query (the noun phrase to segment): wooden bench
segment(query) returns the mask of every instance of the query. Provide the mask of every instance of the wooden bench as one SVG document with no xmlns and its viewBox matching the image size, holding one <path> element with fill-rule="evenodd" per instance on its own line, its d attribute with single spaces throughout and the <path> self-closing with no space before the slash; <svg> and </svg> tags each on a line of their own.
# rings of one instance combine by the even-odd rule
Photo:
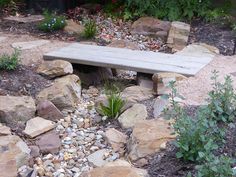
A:
<svg viewBox="0 0 236 177">
<path fill-rule="evenodd" d="M 76 43 L 70 45 L 54 51 L 48 53 L 44 55 L 44 60 L 54 60 L 58 59 L 65 60 L 72 63 L 103 67 L 121 69 L 153 74 L 159 72 L 173 72 L 181 74 L 188 76 L 194 76 L 200 70 L 209 63 L 213 59 L 210 57 L 196 57 L 173 54 L 168 54 L 148 51 L 130 50 L 132 49 L 117 48 L 100 46 L 92 45 L 87 45 Z"/>
</svg>

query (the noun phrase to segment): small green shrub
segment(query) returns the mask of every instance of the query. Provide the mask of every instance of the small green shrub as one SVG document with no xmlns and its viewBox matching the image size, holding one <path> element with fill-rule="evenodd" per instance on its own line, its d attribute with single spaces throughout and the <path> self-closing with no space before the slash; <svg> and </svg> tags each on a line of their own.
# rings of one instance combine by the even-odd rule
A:
<svg viewBox="0 0 236 177">
<path fill-rule="evenodd" d="M 213 132 L 211 132 L 212 127 L 211 126 L 208 121 L 204 116 L 199 116 L 195 119 L 192 118 L 187 116 L 182 116 L 177 119 L 175 124 L 174 125 L 175 131 L 178 135 L 177 139 L 175 143 L 175 144 L 178 149 L 177 155 L 176 153 L 177 158 L 182 158 L 187 161 L 194 161 L 192 162 L 200 161 L 204 160 L 205 157 L 209 155 L 212 151 L 217 149 L 218 147 L 215 141 L 215 137 Z"/>
<path fill-rule="evenodd" d="M 89 39 L 94 38 L 97 33 L 97 29 L 95 21 L 91 20 L 89 20 L 85 22 L 85 28 L 82 34 L 82 38 L 83 37 L 87 39 Z"/>
<path fill-rule="evenodd" d="M 14 50 L 16 51 L 11 55 L 4 54 L 1 56 L 0 57 L 0 70 L 14 70 L 18 67 L 19 63 L 19 58 L 20 52 L 18 50 Z"/>
<path fill-rule="evenodd" d="M 100 112 L 103 116 L 107 116 L 109 118 L 116 118 L 121 114 L 123 110 L 122 110 L 125 104 L 125 101 L 121 98 L 120 94 L 110 94 L 112 95 L 107 95 L 107 99 L 108 103 L 107 106 L 102 104 L 101 102 L 100 107 Z"/>
<path fill-rule="evenodd" d="M 46 32 L 50 32 L 63 29 L 66 25 L 65 17 L 63 16 L 58 16 L 55 14 L 50 13 L 47 11 L 45 11 L 43 15 L 44 15 L 44 20 L 39 24 L 38 28 L 42 31 Z"/>
<path fill-rule="evenodd" d="M 196 167 L 197 171 L 197 173 L 196 177 L 233 177 L 233 170 L 231 166 L 233 165 L 233 160 L 230 158 L 225 156 L 215 157 L 217 156 L 213 156 L 208 159 L 207 160 L 203 165 L 199 165 Z"/>
<path fill-rule="evenodd" d="M 209 118 L 218 122 L 230 123 L 231 122 L 235 119 L 236 113 L 236 96 L 234 92 L 234 89 L 232 85 L 232 80 L 229 75 L 225 77 L 225 82 L 221 83 L 217 81 L 218 75 L 219 74 L 215 71 L 214 70 L 212 80 L 215 82 L 211 85 L 213 85 L 213 89 L 209 94 L 209 102 L 208 106 L 209 114 Z"/>
</svg>

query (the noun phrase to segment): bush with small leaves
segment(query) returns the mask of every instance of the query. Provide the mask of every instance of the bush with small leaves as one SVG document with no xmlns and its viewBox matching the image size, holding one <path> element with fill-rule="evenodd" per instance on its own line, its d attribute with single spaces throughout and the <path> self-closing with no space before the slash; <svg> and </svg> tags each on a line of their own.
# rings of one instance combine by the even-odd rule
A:
<svg viewBox="0 0 236 177">
<path fill-rule="evenodd" d="M 14 70 L 18 67 L 20 59 L 19 61 L 19 58 L 20 52 L 17 50 L 16 49 L 12 55 L 4 54 L 1 56 L 0 57 L 0 70 Z"/>
<path fill-rule="evenodd" d="M 85 28 L 82 34 L 82 38 L 83 37 L 87 39 L 90 39 L 95 37 L 97 33 L 97 29 L 95 21 L 91 20 L 89 20 L 85 22 Z"/>
<path fill-rule="evenodd" d="M 46 32 L 50 32 L 60 30 L 62 30 L 66 25 L 65 17 L 63 16 L 59 16 L 55 14 L 50 13 L 47 11 L 45 11 L 43 15 L 44 15 L 44 20 L 40 23 L 38 27 L 39 29 L 40 30 Z"/>
<path fill-rule="evenodd" d="M 223 156 L 217 157 L 213 155 L 212 157 L 208 158 L 204 164 L 203 165 L 199 165 L 196 167 L 197 171 L 197 173 L 196 177 L 233 177 L 234 175 L 233 170 L 231 166 L 233 165 L 234 161 L 230 158 L 226 156 Z"/>
<path fill-rule="evenodd" d="M 232 80 L 229 75 L 225 77 L 225 82 L 221 83 L 217 81 L 218 76 L 218 72 L 214 71 L 213 74 L 212 80 L 214 81 L 212 85 L 213 85 L 213 90 L 209 93 L 209 97 L 211 97 L 207 100 L 209 101 L 208 107 L 209 113 L 209 118 L 218 122 L 230 123 L 231 122 L 235 119 L 236 113 L 236 96 L 234 92 L 234 89 L 232 85 Z"/>
</svg>

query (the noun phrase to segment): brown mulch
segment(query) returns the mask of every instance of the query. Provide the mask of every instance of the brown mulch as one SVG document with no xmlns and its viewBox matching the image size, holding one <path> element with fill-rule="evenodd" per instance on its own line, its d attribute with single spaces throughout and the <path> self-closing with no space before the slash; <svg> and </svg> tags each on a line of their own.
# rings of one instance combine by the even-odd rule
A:
<svg viewBox="0 0 236 177">
<path fill-rule="evenodd" d="M 51 81 L 43 77 L 35 72 L 33 68 L 28 67 L 24 66 L 19 66 L 16 70 L 12 71 L 0 71 L 0 95 L 5 95 L 20 96 L 25 95 L 29 96 L 29 95 L 35 98 L 38 92 L 39 92 L 43 89 L 51 84 Z"/>
</svg>

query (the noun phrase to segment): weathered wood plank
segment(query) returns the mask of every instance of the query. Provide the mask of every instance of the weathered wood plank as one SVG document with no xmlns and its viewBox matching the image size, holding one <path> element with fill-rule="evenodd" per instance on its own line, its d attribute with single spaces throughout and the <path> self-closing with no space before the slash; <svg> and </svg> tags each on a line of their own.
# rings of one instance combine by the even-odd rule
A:
<svg viewBox="0 0 236 177">
<path fill-rule="evenodd" d="M 49 60 L 62 59 L 74 63 L 90 65 L 97 66 L 115 68 L 120 69 L 133 70 L 139 72 L 149 73 L 153 73 L 165 71 L 170 72 L 175 72 L 187 75 L 194 75 L 213 59 L 210 57 L 196 57 L 177 55 L 146 51 L 140 51 L 127 49 L 107 47 L 91 45 L 87 45 L 75 43 L 68 46 L 52 52 L 45 54 L 44 57 L 45 60 Z"/>
</svg>

